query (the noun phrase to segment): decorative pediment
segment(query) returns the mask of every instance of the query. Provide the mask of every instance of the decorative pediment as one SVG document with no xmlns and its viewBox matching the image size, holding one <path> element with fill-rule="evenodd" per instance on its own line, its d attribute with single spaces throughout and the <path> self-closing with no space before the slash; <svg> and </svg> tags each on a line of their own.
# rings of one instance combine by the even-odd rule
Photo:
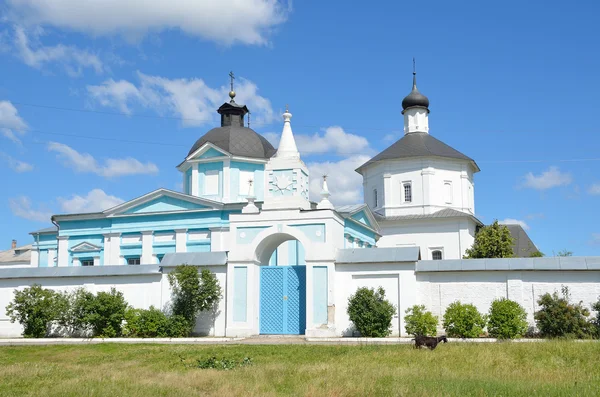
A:
<svg viewBox="0 0 600 397">
<path fill-rule="evenodd" d="M 368 218 L 368 217 L 365 211 L 363 209 L 355 214 L 354 213 L 351 217 L 355 220 L 366 225 L 367 226 L 372 227 L 372 225 Z"/>
<path fill-rule="evenodd" d="M 186 161 L 197 159 L 207 159 L 219 157 L 230 157 L 231 155 L 226 151 L 209 142 L 203 145 L 194 152 L 189 155 L 186 159 Z"/>
<path fill-rule="evenodd" d="M 71 252 L 96 252 L 101 250 L 101 247 L 95 245 L 87 242 L 83 242 L 79 244 L 78 244 L 71 248 Z"/>
<path fill-rule="evenodd" d="M 222 204 L 214 201 L 164 189 L 158 189 L 158 190 L 110 209 L 104 212 L 107 216 L 128 215 L 172 212 L 196 210 L 216 210 L 222 208 Z"/>
</svg>

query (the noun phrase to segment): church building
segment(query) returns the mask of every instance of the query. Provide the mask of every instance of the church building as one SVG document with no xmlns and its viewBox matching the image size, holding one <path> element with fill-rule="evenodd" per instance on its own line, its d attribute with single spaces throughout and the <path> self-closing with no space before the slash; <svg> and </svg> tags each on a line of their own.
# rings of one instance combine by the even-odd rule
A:
<svg viewBox="0 0 600 397">
<path fill-rule="evenodd" d="M 475 161 L 432 136 L 429 129 L 429 99 L 417 90 L 415 74 L 412 91 L 403 99 L 404 137 L 355 170 L 363 176 L 364 203 L 335 207 L 331 202 L 326 177 L 310 174 L 297 148 L 291 126 L 292 115 L 286 106 L 279 145 L 276 149 L 265 138 L 248 127 L 246 119 L 250 109 L 236 102 L 232 84 L 230 100 L 217 109 L 221 120 L 219 126 L 210 130 L 194 143 L 177 168 L 181 173 L 183 192 L 159 189 L 101 212 L 64 214 L 52 216 L 53 227 L 31 233 L 34 241 L 31 253 L 31 268 L 53 268 L 51 277 L 97 275 L 140 276 L 144 274 L 161 274 L 179 264 L 205 266 L 216 272 L 224 292 L 222 302 L 206 329 L 209 334 L 220 336 L 245 336 L 261 334 L 303 334 L 309 336 L 347 335 L 353 333 L 346 312 L 347 299 L 359 286 L 385 287 L 387 297 L 399 308 L 393 324 L 393 334 L 403 333 L 403 313 L 409 306 L 427 300 L 420 297 L 414 263 L 420 260 L 459 260 L 473 243 L 476 230 L 482 223 L 475 217 L 474 176 L 480 170 Z M 142 287 L 144 280 L 129 292 L 141 305 L 163 307 L 168 303 L 168 289 L 162 277 L 156 287 Z M 322 191 L 318 203 L 309 200 L 309 178 L 322 178 Z M 77 279 L 71 286 L 81 285 L 86 279 Z"/>
</svg>

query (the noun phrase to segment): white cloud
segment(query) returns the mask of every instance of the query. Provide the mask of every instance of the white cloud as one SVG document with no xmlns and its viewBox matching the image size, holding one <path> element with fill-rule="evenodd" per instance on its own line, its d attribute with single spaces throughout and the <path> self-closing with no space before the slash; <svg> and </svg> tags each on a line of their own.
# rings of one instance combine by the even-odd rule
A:
<svg viewBox="0 0 600 397">
<path fill-rule="evenodd" d="M 28 220 L 42 222 L 49 222 L 52 214 L 51 212 L 45 209 L 41 208 L 36 209 L 32 208 L 31 200 L 25 196 L 20 196 L 18 197 L 9 199 L 9 206 L 12 212 L 15 216 L 23 218 Z"/>
<path fill-rule="evenodd" d="M 3 158 L 10 168 L 19 173 L 28 172 L 33 170 L 33 165 L 26 162 L 21 161 L 14 158 L 5 153 L 1 152 L 0 153 L 0 157 Z"/>
<path fill-rule="evenodd" d="M 600 183 L 595 183 L 590 186 L 588 190 L 588 193 L 592 195 L 600 195 Z"/>
<path fill-rule="evenodd" d="M 17 110 L 11 102 L 7 101 L 0 101 L 0 133 L 12 141 L 18 144 L 21 144 L 19 137 L 24 135 L 27 128 L 27 125 L 19 115 Z"/>
<path fill-rule="evenodd" d="M 336 205 L 363 203 L 362 177 L 354 170 L 371 158 L 366 155 L 356 155 L 337 161 L 314 162 L 307 164 L 310 174 L 310 190 L 311 200 L 318 202 L 320 199 L 320 193 L 322 186 L 322 175 L 328 175 L 328 186 L 331 193 L 330 200 Z"/>
<path fill-rule="evenodd" d="M 322 134 L 316 133 L 312 135 L 298 134 L 294 134 L 295 140 L 301 155 L 332 153 L 340 155 L 346 155 L 373 154 L 373 150 L 369 146 L 368 140 L 364 137 L 350 133 L 346 133 L 341 126 L 332 126 L 324 129 Z M 281 133 L 274 133 L 271 132 L 263 134 L 271 143 L 277 148 Z"/>
<path fill-rule="evenodd" d="M 544 190 L 559 186 L 568 185 L 572 182 L 572 176 L 568 173 L 562 172 L 555 166 L 551 166 L 548 170 L 543 172 L 538 176 L 536 176 L 530 172 L 524 176 L 524 181 L 522 186 L 539 190 Z"/>
<path fill-rule="evenodd" d="M 193 78 L 170 79 L 158 76 L 152 76 L 137 72 L 140 82 L 137 86 L 129 81 L 108 79 L 101 84 L 86 86 L 90 98 L 101 106 L 115 108 L 127 114 L 131 113 L 131 106 L 136 105 L 152 109 L 160 114 L 166 114 L 181 118 L 183 126 L 198 126 L 219 121 L 215 110 L 228 99 L 229 86 L 211 88 L 201 79 Z M 252 113 L 252 122 L 258 124 L 265 124 L 273 121 L 275 116 L 269 100 L 259 95 L 257 86 L 253 82 L 239 77 L 235 84 L 236 102 L 247 105 Z"/>
<path fill-rule="evenodd" d="M 154 164 L 150 162 L 142 163 L 138 160 L 130 157 L 123 159 L 106 159 L 102 165 L 89 153 L 80 153 L 67 145 L 51 141 L 48 145 L 48 150 L 57 153 L 57 158 L 61 160 L 65 166 L 72 168 L 75 172 L 86 173 L 94 173 L 100 176 L 108 178 L 130 175 L 147 174 L 154 174 L 158 173 L 158 167 Z"/>
<path fill-rule="evenodd" d="M 525 221 L 515 219 L 511 218 L 507 218 L 503 220 L 501 220 L 497 223 L 504 225 L 519 225 L 525 230 L 529 230 L 530 228 Z"/>
<path fill-rule="evenodd" d="M 86 196 L 74 195 L 70 199 L 58 198 L 58 201 L 61 207 L 61 211 L 64 213 L 76 213 L 99 212 L 111 208 L 124 202 L 121 198 L 106 194 L 102 189 L 92 189 Z"/>
<path fill-rule="evenodd" d="M 224 0 L 180 0 L 158 1 L 122 0 L 115 1 L 81 0 L 7 0 L 9 17 L 14 21 L 31 25 L 49 25 L 96 36 L 105 35 L 123 35 L 131 39 L 138 39 L 150 32 L 178 29 L 188 34 L 227 45 L 236 43 L 264 45 L 268 42 L 267 38 L 274 28 L 286 21 L 290 6 L 278 0 L 251 0 L 222 2 Z"/>
<path fill-rule="evenodd" d="M 40 30 L 38 28 L 33 36 L 33 41 L 30 41 L 30 37 L 22 27 L 17 26 L 15 30 L 14 45 L 17 52 L 17 56 L 27 65 L 39 69 L 45 68 L 48 63 L 57 63 L 61 64 L 69 75 L 75 77 L 81 75 L 84 68 L 92 68 L 97 73 L 103 73 L 103 65 L 98 56 L 87 51 L 73 46 L 67 46 L 60 44 L 53 46 L 43 46 L 39 41 Z"/>
</svg>

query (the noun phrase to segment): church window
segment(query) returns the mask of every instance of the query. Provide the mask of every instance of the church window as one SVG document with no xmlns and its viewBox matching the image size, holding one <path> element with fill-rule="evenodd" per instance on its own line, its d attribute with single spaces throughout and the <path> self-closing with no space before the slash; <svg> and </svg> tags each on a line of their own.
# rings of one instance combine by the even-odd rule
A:
<svg viewBox="0 0 600 397">
<path fill-rule="evenodd" d="M 249 180 L 254 180 L 254 172 L 250 171 L 240 171 L 239 174 L 239 194 L 242 195 L 248 195 L 249 189 Z"/>
<path fill-rule="evenodd" d="M 432 252 L 432 259 L 435 260 L 442 260 L 442 251 L 440 250 L 435 250 L 433 251 Z"/>
<path fill-rule="evenodd" d="M 204 195 L 218 195 L 219 191 L 219 174 L 218 170 L 209 170 L 211 171 L 206 171 L 204 180 L 205 178 Z"/>
<path fill-rule="evenodd" d="M 451 204 L 453 200 L 452 183 L 449 181 L 445 181 L 444 184 L 444 193 L 445 203 L 450 204 Z"/>
<path fill-rule="evenodd" d="M 80 264 L 81 262 L 81 266 L 93 266 L 94 264 L 94 263 L 93 259 L 81 259 Z"/>
<path fill-rule="evenodd" d="M 130 265 L 140 265 L 141 261 L 141 258 L 139 257 L 131 257 L 127 258 L 127 264 Z"/>
<path fill-rule="evenodd" d="M 412 202 L 412 186 L 410 182 L 406 182 L 403 184 L 404 196 L 404 202 Z"/>
<path fill-rule="evenodd" d="M 374 207 L 372 208 L 377 208 L 378 206 L 378 196 L 377 189 L 374 189 L 373 192 L 373 201 Z"/>
</svg>

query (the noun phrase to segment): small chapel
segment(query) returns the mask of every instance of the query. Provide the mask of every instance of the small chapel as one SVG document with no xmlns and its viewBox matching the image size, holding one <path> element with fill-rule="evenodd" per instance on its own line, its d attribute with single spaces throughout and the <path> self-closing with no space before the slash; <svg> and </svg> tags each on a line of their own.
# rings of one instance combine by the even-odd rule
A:
<svg viewBox="0 0 600 397">
<path fill-rule="evenodd" d="M 278 148 L 249 127 L 246 117 L 250 109 L 236 102 L 233 80 L 229 99 L 216 110 L 220 116 L 220 125 L 207 132 L 194 143 L 177 168 L 181 173 L 184 188 L 180 192 L 161 188 L 101 212 L 54 215 L 51 220 L 54 227 L 33 232 L 30 270 L 37 269 L 33 277 L 48 273 L 47 277 L 71 277 L 71 287 L 84 284 L 92 289 L 120 284 L 139 305 L 163 307 L 168 302 L 168 287 L 161 275 L 180 263 L 209 268 L 217 274 L 224 292 L 218 312 L 198 326 L 201 332 L 223 336 L 245 336 L 261 334 L 292 334 L 312 336 L 350 335 L 353 331 L 345 309 L 348 296 L 361 286 L 384 287 L 388 297 L 398 309 L 392 329 L 394 335 L 404 333 L 402 315 L 407 307 L 428 299 L 420 286 L 415 268 L 417 261 L 439 261 L 441 267 L 449 260 L 460 260 L 473 243 L 477 228 L 483 224 L 475 216 L 474 175 L 481 170 L 474 160 L 432 136 L 429 127 L 429 99 L 417 90 L 416 73 L 413 73 L 412 91 L 402 100 L 405 136 L 355 170 L 363 177 L 364 203 L 334 207 L 325 176 L 310 174 L 296 145 L 292 128 L 292 115 L 286 106 Z M 309 178 L 320 178 L 323 187 L 317 203 L 309 199 Z M 97 282 L 89 282 L 91 276 L 104 278 Z"/>
</svg>

